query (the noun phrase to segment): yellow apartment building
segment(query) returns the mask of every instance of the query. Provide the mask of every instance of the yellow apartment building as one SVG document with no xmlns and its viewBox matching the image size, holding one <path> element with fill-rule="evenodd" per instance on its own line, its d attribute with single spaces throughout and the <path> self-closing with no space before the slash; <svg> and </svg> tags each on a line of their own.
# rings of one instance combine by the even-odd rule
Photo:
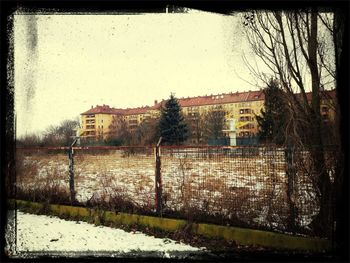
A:
<svg viewBox="0 0 350 263">
<path fill-rule="evenodd" d="M 254 91 L 240 92 L 192 97 L 182 98 L 178 98 L 178 102 L 182 108 L 183 113 L 190 122 L 191 129 L 192 133 L 189 139 L 189 143 L 199 143 L 194 127 L 197 116 L 202 115 L 209 111 L 221 109 L 226 112 L 226 119 L 235 119 L 236 123 L 237 137 L 247 137 L 256 135 L 258 131 L 258 124 L 255 116 L 259 115 L 264 106 L 264 94 L 262 89 L 258 91 Z M 107 105 L 92 107 L 87 111 L 81 114 L 81 128 L 80 133 L 82 138 L 103 139 L 108 137 L 110 133 L 110 126 L 114 117 L 120 117 L 127 122 L 128 128 L 132 131 L 143 122 L 153 118 L 158 118 L 160 115 L 160 109 L 165 104 L 166 100 L 159 102 L 155 100 L 153 106 L 122 109 L 112 108 Z M 335 118 L 335 99 L 336 97 L 335 90 L 323 92 L 321 103 L 321 113 L 325 121 L 331 120 Z M 311 102 L 311 93 L 306 95 Z"/>
<path fill-rule="evenodd" d="M 105 138 L 109 132 L 109 128 L 112 122 L 114 116 L 121 116 L 121 111 L 115 108 L 111 108 L 107 105 L 103 105 L 101 106 L 97 105 L 96 107 L 91 106 L 91 109 L 81 114 L 81 123 L 80 127 L 81 127 L 80 131 L 81 137 L 85 138 L 89 138 L 98 139 Z"/>
</svg>

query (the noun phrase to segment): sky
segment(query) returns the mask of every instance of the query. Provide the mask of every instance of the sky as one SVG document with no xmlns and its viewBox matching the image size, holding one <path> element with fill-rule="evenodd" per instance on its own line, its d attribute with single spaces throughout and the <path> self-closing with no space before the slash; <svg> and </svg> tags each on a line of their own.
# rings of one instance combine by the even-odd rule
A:
<svg viewBox="0 0 350 263">
<path fill-rule="evenodd" d="M 93 106 L 105 104 L 117 108 L 127 108 L 153 105 L 155 100 L 167 99 L 173 92 L 177 98 L 183 97 L 216 94 L 260 89 L 250 83 L 250 74 L 242 59 L 244 53 L 248 58 L 251 54 L 241 28 L 240 14 L 224 15 L 193 10 L 188 13 L 164 13 L 129 15 L 110 15 L 104 14 L 94 15 L 44 14 L 26 15 L 19 13 L 14 16 L 14 74 L 16 127 L 17 137 L 32 133 L 41 133 L 50 125 L 57 125 L 65 119 L 74 119 Z"/>
</svg>

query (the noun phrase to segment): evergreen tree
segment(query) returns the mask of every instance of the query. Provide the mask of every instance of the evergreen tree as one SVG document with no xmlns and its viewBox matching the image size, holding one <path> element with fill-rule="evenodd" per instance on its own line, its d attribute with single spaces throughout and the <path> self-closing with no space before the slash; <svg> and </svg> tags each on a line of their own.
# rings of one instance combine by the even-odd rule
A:
<svg viewBox="0 0 350 263">
<path fill-rule="evenodd" d="M 172 93 L 170 97 L 166 103 L 164 108 L 161 109 L 161 115 L 159 123 L 159 127 L 160 133 L 162 137 L 162 141 L 166 144 L 171 145 L 177 145 L 183 143 L 188 137 L 188 130 L 181 111 L 181 107 L 176 99 Z"/>
<path fill-rule="evenodd" d="M 259 126 L 258 138 L 262 141 L 275 143 L 279 145 L 283 144 L 285 141 L 285 135 L 286 111 L 284 103 L 282 99 L 283 93 L 278 84 L 275 80 L 271 79 L 267 87 L 264 91 L 265 97 L 265 103 L 264 101 L 265 109 L 261 110 L 260 116 L 256 116 L 257 121 Z"/>
</svg>

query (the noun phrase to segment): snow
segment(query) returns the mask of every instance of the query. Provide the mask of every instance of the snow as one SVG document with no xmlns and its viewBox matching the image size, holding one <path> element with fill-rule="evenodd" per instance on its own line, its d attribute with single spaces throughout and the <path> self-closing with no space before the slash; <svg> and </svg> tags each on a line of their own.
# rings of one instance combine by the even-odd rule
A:
<svg viewBox="0 0 350 263">
<path fill-rule="evenodd" d="M 158 257 L 188 257 L 205 253 L 206 248 L 196 248 L 167 238 L 163 239 L 146 235 L 140 232 L 134 232 L 130 233 L 120 229 L 113 228 L 102 226 L 96 226 L 80 221 L 69 221 L 50 216 L 36 215 L 21 212 L 17 210 L 15 218 L 15 211 L 9 211 L 9 221 L 6 232 L 6 245 L 5 249 L 9 252 L 10 256 L 18 258 L 26 257 L 47 256 L 66 256 L 70 257 L 87 255 L 100 256 L 127 257 L 132 256 L 152 255 Z"/>
<path fill-rule="evenodd" d="M 240 221 L 248 223 L 253 221 L 264 227 L 278 223 L 280 230 L 285 230 L 285 219 L 289 212 L 287 193 L 288 178 L 286 174 L 286 166 L 284 154 L 284 149 L 271 150 L 265 149 L 255 149 L 251 152 L 246 149 L 232 149 L 224 153 L 213 150 L 199 149 L 170 149 L 162 148 L 161 164 L 162 189 L 164 197 L 164 208 L 170 211 L 181 211 L 187 207 L 202 209 L 209 215 L 219 215 L 230 218 L 239 217 Z M 76 152 L 74 162 L 76 199 L 83 204 L 91 200 L 108 202 L 118 200 L 127 201 L 144 210 L 151 211 L 155 206 L 155 164 L 154 155 L 148 151 L 132 154 L 127 154 L 124 149 L 93 154 L 82 152 Z M 16 170 L 17 178 L 17 189 L 23 190 L 27 192 L 39 192 L 46 187 L 48 182 L 58 184 L 69 193 L 68 160 L 67 156 L 59 153 L 51 154 L 32 154 L 17 152 L 21 157 L 16 164 L 21 166 Z M 308 175 L 309 164 L 305 163 L 305 170 L 298 171 L 295 180 L 295 190 L 296 204 L 299 214 L 298 220 L 299 227 L 307 227 L 318 212 L 318 201 L 314 186 Z M 265 210 L 260 208 L 269 205 L 272 216 L 267 218 Z"/>
</svg>

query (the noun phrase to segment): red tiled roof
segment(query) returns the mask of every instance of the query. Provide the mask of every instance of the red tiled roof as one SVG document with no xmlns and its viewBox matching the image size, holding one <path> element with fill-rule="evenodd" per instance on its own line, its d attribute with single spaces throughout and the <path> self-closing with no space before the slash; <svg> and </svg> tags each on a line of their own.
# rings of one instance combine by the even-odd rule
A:
<svg viewBox="0 0 350 263">
<path fill-rule="evenodd" d="M 234 93 L 222 94 L 202 96 L 183 98 L 179 98 L 177 99 L 181 107 L 186 107 L 199 106 L 210 105 L 223 104 L 239 102 L 264 100 L 264 94 L 262 89 L 258 91 L 251 91 L 238 93 L 238 92 Z M 159 109 L 167 100 L 163 100 L 150 108 Z"/>
<path fill-rule="evenodd" d="M 108 105 L 101 105 L 103 106 L 98 105 L 95 107 L 92 106 L 88 111 L 81 113 L 81 115 L 97 114 L 101 113 L 108 114 L 122 114 L 123 109 L 110 108 Z"/>
<path fill-rule="evenodd" d="M 333 90 L 329 90 L 323 91 L 320 92 L 320 98 L 323 99 L 334 99 L 332 100 L 336 99 L 336 91 L 334 88 Z M 312 99 L 312 94 L 313 93 L 310 92 L 306 93 L 307 99 L 309 101 L 313 100 Z"/>
<path fill-rule="evenodd" d="M 144 107 L 125 109 L 123 111 L 124 116 L 125 115 L 129 115 L 142 114 L 146 113 L 150 108 L 151 110 L 151 107 L 147 106 Z"/>
<path fill-rule="evenodd" d="M 163 106 L 165 104 L 166 100 L 162 100 L 162 101 L 155 104 L 151 107 L 150 108 L 150 109 L 155 110 L 159 110 L 161 106 Z"/>
<path fill-rule="evenodd" d="M 87 111 L 83 113 L 81 113 L 81 115 L 98 114 L 102 113 L 105 114 L 121 114 L 125 115 L 142 114 L 144 113 L 152 107 L 146 106 L 147 107 L 132 108 L 122 109 L 112 108 L 107 105 L 101 105 L 103 106 L 98 105 L 95 107 L 93 107 Z"/>
<path fill-rule="evenodd" d="M 252 91 L 237 93 L 239 92 L 233 93 L 224 94 L 205 96 L 201 96 L 189 98 L 182 98 L 178 99 L 179 102 L 182 107 L 200 106 L 204 105 L 227 104 L 227 103 L 242 102 L 251 101 L 264 100 L 264 94 L 262 90 L 258 90 L 260 91 Z"/>
<path fill-rule="evenodd" d="M 202 96 L 183 98 L 179 98 L 178 100 L 181 107 L 185 107 L 200 106 L 208 105 L 225 104 L 238 102 L 259 101 L 264 100 L 265 96 L 263 90 L 257 91 L 251 91 L 236 93 L 221 94 L 206 96 Z M 130 115 L 143 114 L 150 110 L 160 109 L 160 107 L 168 100 L 163 100 L 159 102 L 152 106 L 148 106 L 135 108 L 120 109 L 112 108 L 107 105 L 105 105 L 93 107 L 87 111 L 80 115 L 97 114 L 101 113 L 108 114 L 115 114 Z M 329 91 L 325 91 L 321 93 L 321 97 L 325 99 L 328 98 L 336 99 L 336 93 L 334 89 Z M 311 92 L 306 94 L 309 101 L 311 101 L 312 96 Z"/>
</svg>

